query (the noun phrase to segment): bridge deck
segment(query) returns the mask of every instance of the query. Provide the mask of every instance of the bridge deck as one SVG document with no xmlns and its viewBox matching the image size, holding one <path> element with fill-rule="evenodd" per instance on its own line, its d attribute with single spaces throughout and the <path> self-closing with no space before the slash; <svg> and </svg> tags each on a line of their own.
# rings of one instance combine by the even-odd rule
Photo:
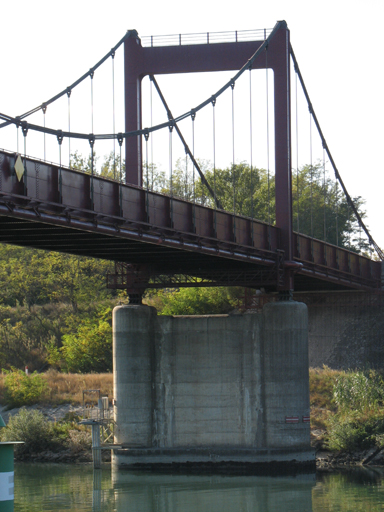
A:
<svg viewBox="0 0 384 512">
<path fill-rule="evenodd" d="M 153 274 L 188 274 L 216 280 L 219 284 L 262 286 L 270 291 L 278 287 L 281 258 L 279 229 L 265 223 L 185 201 L 109 180 L 28 158 L 26 162 L 26 172 L 19 183 L 14 170 L 16 154 L 0 151 L 0 242 L 137 264 L 145 264 Z M 353 288 L 358 289 L 376 289 L 380 287 L 381 264 L 341 248 L 294 233 L 295 245 L 294 262 L 302 264 L 295 277 L 295 290 L 300 291 Z"/>
</svg>

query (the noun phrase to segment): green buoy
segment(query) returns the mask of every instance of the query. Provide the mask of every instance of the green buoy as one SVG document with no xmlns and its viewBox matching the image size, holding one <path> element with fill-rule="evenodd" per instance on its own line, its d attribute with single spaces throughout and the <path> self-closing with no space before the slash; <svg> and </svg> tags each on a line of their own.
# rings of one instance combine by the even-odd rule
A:
<svg viewBox="0 0 384 512">
<path fill-rule="evenodd" d="M 0 512 L 14 512 L 14 444 L 20 444 L 20 442 L 16 441 L 14 442 L 0 442 Z M 3 419 L 0 414 L 0 427 L 6 427 Z"/>
</svg>

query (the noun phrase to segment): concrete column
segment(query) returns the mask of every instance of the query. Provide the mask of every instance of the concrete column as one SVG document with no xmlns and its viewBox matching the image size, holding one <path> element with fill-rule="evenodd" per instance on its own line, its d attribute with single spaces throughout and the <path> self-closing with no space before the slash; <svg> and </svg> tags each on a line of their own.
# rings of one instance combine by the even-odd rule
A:
<svg viewBox="0 0 384 512">
<path fill-rule="evenodd" d="M 382 261 L 381 264 L 381 286 L 383 290 L 384 288 L 384 261 Z"/>
<path fill-rule="evenodd" d="M 114 413 L 116 423 L 115 436 L 115 443 L 139 447 L 151 447 L 152 439 L 154 400 L 154 390 L 152 384 L 154 380 L 154 351 L 155 337 L 154 328 L 156 313 L 155 308 L 142 305 L 117 306 L 113 312 L 113 351 L 115 408 Z"/>
<path fill-rule="evenodd" d="M 292 301 L 268 303 L 263 309 L 263 318 L 264 322 L 263 331 L 262 365 L 264 369 L 263 374 L 263 392 L 265 431 L 265 445 L 269 448 L 300 449 L 310 449 L 310 425 L 308 421 L 310 412 L 309 397 L 308 340 L 308 318 L 306 304 Z"/>
</svg>

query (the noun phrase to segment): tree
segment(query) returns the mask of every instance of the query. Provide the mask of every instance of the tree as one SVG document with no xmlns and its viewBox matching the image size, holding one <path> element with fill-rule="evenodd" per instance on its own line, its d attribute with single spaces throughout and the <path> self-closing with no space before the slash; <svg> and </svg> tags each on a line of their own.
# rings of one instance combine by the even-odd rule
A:
<svg viewBox="0 0 384 512">
<path fill-rule="evenodd" d="M 93 372 L 107 372 L 112 370 L 112 340 L 111 317 L 111 308 L 99 309 L 95 318 L 90 318 L 84 319 L 78 327 L 77 331 L 63 336 L 63 345 L 60 351 L 64 360 L 63 366 L 67 371 L 72 372 L 86 373 Z"/>
<path fill-rule="evenodd" d="M 144 301 L 149 305 L 156 307 L 159 314 L 166 315 L 190 315 L 219 314 L 228 313 L 237 307 L 243 294 L 242 288 L 236 287 L 229 288 L 225 287 L 194 287 L 169 290 L 148 290 Z"/>
<path fill-rule="evenodd" d="M 323 168 L 320 163 L 313 166 L 306 165 L 292 175 L 292 194 L 293 228 L 300 233 L 358 252 L 365 251 L 368 244 L 362 240 L 358 222 L 351 207 L 341 192 L 341 187 L 328 177 L 324 181 Z M 223 169 L 212 169 L 208 162 L 201 162 L 205 176 L 225 210 L 269 223 L 275 224 L 275 176 L 261 168 L 251 167 L 245 162 Z M 187 167 L 185 160 L 178 159 L 172 177 L 172 187 L 173 195 L 192 201 L 194 188 L 196 203 L 214 207 L 214 200 L 196 172 L 194 186 L 191 165 Z M 358 195 L 352 199 L 362 219 L 366 217 L 364 207 L 365 201 Z M 170 178 L 163 188 L 163 192 L 170 193 Z"/>
</svg>

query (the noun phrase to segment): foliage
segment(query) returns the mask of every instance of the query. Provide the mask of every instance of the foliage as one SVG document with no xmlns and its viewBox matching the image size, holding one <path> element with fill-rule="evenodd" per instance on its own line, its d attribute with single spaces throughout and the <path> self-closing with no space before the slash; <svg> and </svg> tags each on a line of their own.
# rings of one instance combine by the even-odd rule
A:
<svg viewBox="0 0 384 512">
<path fill-rule="evenodd" d="M 34 410 L 29 410 L 22 408 L 17 415 L 10 417 L 7 427 L 1 430 L 1 441 L 23 441 L 24 445 L 15 445 L 15 450 L 17 454 L 24 453 L 31 453 L 50 449 L 55 446 L 55 434 L 52 423 L 47 420 L 40 411 Z"/>
<path fill-rule="evenodd" d="M 35 372 L 29 376 L 23 371 L 14 368 L 10 371 L 4 370 L 5 375 L 4 390 L 5 403 L 11 407 L 18 407 L 26 405 L 31 405 L 37 403 L 42 400 L 48 391 L 48 387 L 46 382 L 41 375 Z"/>
<path fill-rule="evenodd" d="M 102 396 L 113 396 L 113 378 L 112 373 L 72 374 L 57 371 L 57 370 L 50 369 L 42 375 L 47 384 L 48 388 L 48 392 L 44 399 L 44 404 L 58 405 L 65 404 L 81 405 L 83 402 L 83 397 L 82 390 L 87 389 L 100 389 Z M 0 373 L 0 403 L 4 405 L 4 385 L 5 375 Z M 65 417 L 67 421 L 71 421 L 75 420 L 72 413 Z"/>
<path fill-rule="evenodd" d="M 369 409 L 375 409 L 383 403 L 384 395 L 384 382 L 382 377 L 374 370 L 358 371 L 341 374 L 337 379 L 333 390 L 334 400 L 340 411 L 344 412 L 349 410 L 362 411 Z"/>
<path fill-rule="evenodd" d="M 350 451 L 358 449 L 364 449 L 369 448 L 382 441 L 382 437 L 384 433 L 384 411 L 365 411 L 364 413 L 352 410 L 347 414 L 337 414 L 330 417 L 328 422 L 327 445 L 330 450 L 337 450 Z"/>
<path fill-rule="evenodd" d="M 214 287 L 210 288 L 205 287 L 184 288 L 169 290 L 162 290 L 155 292 L 148 292 L 146 296 L 145 302 L 149 305 L 155 306 L 159 314 L 166 315 L 191 315 L 218 314 L 227 313 L 232 310 L 238 305 L 239 300 L 238 296 L 243 292 L 240 288 L 236 288 Z"/>
<path fill-rule="evenodd" d="M 309 376 L 310 398 L 310 403 L 311 407 L 323 408 L 327 408 L 331 410 L 335 410 L 335 406 L 333 398 L 333 392 L 334 386 L 341 372 L 336 370 L 332 370 L 325 365 L 322 368 L 310 369 Z"/>
<path fill-rule="evenodd" d="M 63 336 L 63 345 L 60 351 L 64 360 L 63 366 L 67 371 L 83 373 L 92 372 L 104 372 L 112 370 L 112 340 L 111 317 L 111 307 L 98 312 L 95 318 L 83 320 L 78 327 L 77 331 Z"/>
<path fill-rule="evenodd" d="M 94 174 L 103 177 L 120 181 L 120 178 L 123 182 L 123 177 L 125 170 L 125 164 L 122 160 L 120 167 L 120 155 L 116 153 L 110 152 L 104 159 L 99 168 L 98 165 L 98 161 L 99 159 L 94 151 L 93 165 L 94 163 Z M 92 172 L 92 161 L 91 154 L 85 157 L 77 151 L 71 154 L 70 165 L 71 168 L 89 174 Z"/>
<path fill-rule="evenodd" d="M 116 293 L 105 286 L 106 274 L 112 271 L 113 266 L 111 262 L 12 246 L 0 244 L 0 367 L 8 369 L 12 366 L 23 368 L 27 365 L 32 369 L 41 370 L 46 363 L 48 347 L 61 348 L 63 335 L 75 332 L 84 317 L 94 318 L 101 303 L 111 305 Z"/>
<path fill-rule="evenodd" d="M 362 238 L 357 221 L 352 210 L 340 189 L 330 177 L 325 177 L 321 163 L 314 165 L 306 165 L 294 173 L 292 180 L 292 208 L 294 229 L 299 232 L 356 251 L 365 251 L 368 247 Z M 209 162 L 202 160 L 199 164 L 205 176 L 225 210 L 273 224 L 275 220 L 275 176 L 263 168 L 250 167 L 245 161 L 223 169 L 213 169 Z M 150 171 L 156 176 L 152 180 L 152 189 L 166 193 L 171 193 L 175 196 L 192 201 L 195 196 L 196 203 L 214 207 L 213 200 L 206 187 L 202 183 L 196 171 L 194 180 L 192 164 L 187 165 L 185 160 L 178 159 L 172 174 L 172 187 L 170 179 L 165 177 L 164 173 L 159 173 L 156 168 Z M 365 219 L 364 200 L 360 196 L 351 198 L 361 217 Z"/>
<path fill-rule="evenodd" d="M 343 372 L 337 377 L 333 391 L 334 401 L 338 408 L 337 412 L 328 418 L 327 431 L 327 445 L 332 450 L 350 450 L 367 448 L 382 443 L 384 432 L 384 412 L 382 408 L 384 396 L 384 382 L 381 375 L 372 369 L 365 371 Z"/>
<path fill-rule="evenodd" d="M 91 438 L 90 434 L 84 427 L 80 427 L 73 422 L 69 421 L 53 422 L 48 421 L 40 411 L 36 410 L 28 410 L 23 408 L 15 415 L 10 417 L 8 424 L 6 428 L 1 429 L 0 434 L 1 441 L 23 441 L 25 444 L 15 445 L 15 451 L 16 455 L 26 455 L 48 450 L 55 451 L 60 451 L 69 448 L 72 453 L 77 453 L 82 450 L 91 448 Z"/>
</svg>

